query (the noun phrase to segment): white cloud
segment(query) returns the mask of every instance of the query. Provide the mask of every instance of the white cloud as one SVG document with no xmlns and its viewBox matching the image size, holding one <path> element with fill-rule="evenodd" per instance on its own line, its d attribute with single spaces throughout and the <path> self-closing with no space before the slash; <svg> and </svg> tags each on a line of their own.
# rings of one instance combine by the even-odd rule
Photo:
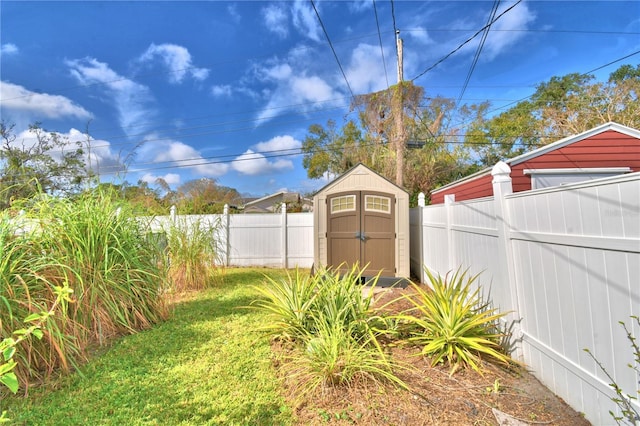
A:
<svg viewBox="0 0 640 426">
<path fill-rule="evenodd" d="M 355 0 L 348 2 L 349 9 L 354 12 L 362 12 L 366 10 L 368 10 L 372 8 L 373 4 L 370 0 Z"/>
<path fill-rule="evenodd" d="M 260 152 L 292 150 L 301 149 L 302 143 L 298 140 L 289 135 L 284 136 L 277 136 L 265 142 L 261 142 L 255 145 L 256 150 Z"/>
<path fill-rule="evenodd" d="M 145 86 L 118 74 L 109 68 L 107 64 L 100 62 L 93 58 L 67 61 L 66 63 L 70 68 L 71 75 L 81 84 L 88 85 L 99 83 L 106 93 L 114 103 L 117 111 L 120 125 L 127 134 L 138 133 L 144 130 L 142 123 L 147 122 L 154 117 L 155 112 L 150 105 L 153 101 L 150 90 Z M 132 133 L 133 125 L 138 129 Z"/>
<path fill-rule="evenodd" d="M 238 11 L 237 9 L 237 5 L 235 4 L 229 4 L 227 7 L 227 11 L 230 17 L 233 22 L 238 23 L 241 21 L 241 16 Z"/>
<path fill-rule="evenodd" d="M 157 45 L 152 43 L 146 51 L 142 54 L 138 60 L 143 63 L 148 63 L 153 62 L 156 58 L 160 59 L 169 70 L 168 78 L 171 83 L 177 84 L 182 82 L 187 75 L 198 81 L 203 81 L 209 76 L 209 70 L 205 68 L 198 68 L 193 65 L 191 55 L 188 50 L 184 47 L 173 44 L 163 44 Z"/>
<path fill-rule="evenodd" d="M 158 179 L 162 179 L 170 186 L 179 184 L 181 181 L 180 175 L 173 173 L 168 173 L 164 175 L 154 175 L 150 173 L 146 173 L 139 179 L 151 185 L 155 185 Z"/>
<path fill-rule="evenodd" d="M 485 60 L 491 60 L 516 43 L 527 34 L 525 30 L 528 29 L 528 25 L 537 19 L 535 13 L 530 10 L 527 3 L 522 2 L 506 13 L 502 16 L 491 26 L 491 30 L 488 35 L 481 56 Z M 511 4 L 505 4 L 497 11 L 496 16 L 500 15 L 507 7 L 511 7 Z"/>
<path fill-rule="evenodd" d="M 289 78 L 292 74 L 292 70 L 291 66 L 287 63 L 282 63 L 284 64 L 279 64 L 265 70 L 267 77 L 276 80 L 284 80 Z"/>
<path fill-rule="evenodd" d="M 17 54 L 19 50 L 17 46 L 11 43 L 8 43 L 0 45 L 0 55 L 8 55 Z"/>
<path fill-rule="evenodd" d="M 313 40 L 318 41 L 322 40 L 322 35 L 321 28 L 314 10 L 310 7 L 306 1 L 300 0 L 296 0 L 293 4 L 292 13 L 294 25 L 300 34 L 304 35 Z"/>
<path fill-rule="evenodd" d="M 232 168 L 238 172 L 245 175 L 259 175 L 286 170 L 293 170 L 293 164 L 290 160 L 280 159 L 270 162 L 263 154 L 255 152 L 249 148 L 245 153 L 237 157 L 232 164 Z"/>
<path fill-rule="evenodd" d="M 300 141 L 288 135 L 277 136 L 267 141 L 258 143 L 241 155 L 236 158 L 232 164 L 232 168 L 242 174 L 247 175 L 260 175 L 287 170 L 292 170 L 294 167 L 293 162 L 287 158 L 291 155 L 299 155 L 299 150 L 302 145 Z M 276 160 L 270 161 L 268 155 L 273 155 Z"/>
<path fill-rule="evenodd" d="M 57 147 L 49 152 L 52 158 L 59 160 L 64 151 L 74 151 L 80 148 L 84 151 L 83 159 L 88 169 L 89 169 L 100 175 L 108 174 L 111 175 L 125 171 L 125 166 L 120 159 L 118 154 L 112 152 L 111 145 L 109 141 L 96 139 L 72 127 L 68 132 L 64 133 L 60 132 L 53 132 L 58 136 L 60 141 L 66 142 L 63 147 Z M 14 143 L 27 148 L 31 147 L 37 143 L 37 138 L 35 134 L 28 130 L 24 130 L 16 135 Z"/>
<path fill-rule="evenodd" d="M 271 4 L 268 6 L 263 8 L 261 12 L 264 19 L 265 28 L 282 39 L 286 38 L 288 35 L 288 21 L 287 10 L 283 5 L 277 4 Z"/>
<path fill-rule="evenodd" d="M 146 142 L 141 145 L 138 149 L 136 157 L 136 162 L 142 163 L 153 162 L 156 166 L 160 165 L 165 166 L 173 166 L 190 169 L 193 173 L 203 177 L 218 177 L 224 175 L 229 169 L 229 165 L 224 163 L 216 163 L 202 157 L 199 151 L 191 146 L 179 141 L 173 140 L 156 140 L 155 135 L 149 135 Z"/>
<path fill-rule="evenodd" d="M 430 45 L 435 43 L 433 39 L 430 36 L 428 30 L 424 26 L 417 24 L 412 26 L 412 30 L 404 33 L 401 33 L 400 37 L 403 38 L 407 37 L 411 38 L 412 42 L 425 45 Z"/>
<path fill-rule="evenodd" d="M 70 141 L 74 147 L 76 142 L 81 142 L 85 157 L 85 164 L 98 175 L 107 174 L 113 175 L 125 171 L 125 166 L 121 160 L 119 154 L 113 152 L 110 142 L 105 140 L 95 139 L 72 127 L 68 133 L 61 135 Z"/>
<path fill-rule="evenodd" d="M 356 93 L 368 93 L 381 90 L 387 88 L 387 77 L 385 77 L 384 68 L 382 64 L 382 58 L 379 46 L 364 44 L 360 44 L 353 50 L 350 61 L 345 73 L 353 91 Z M 396 81 L 396 68 L 387 69 L 388 74 L 389 84 L 394 84 Z M 390 52 L 386 52 L 385 58 L 393 57 Z"/>
<path fill-rule="evenodd" d="M 274 110 L 277 110 L 276 114 L 291 110 L 301 111 L 305 113 L 320 107 L 326 107 L 326 103 L 342 97 L 343 95 L 333 89 L 329 83 L 318 76 L 309 76 L 302 72 L 298 74 L 288 63 L 275 64 L 268 67 L 255 69 L 256 77 L 270 88 L 262 93 L 268 99 L 267 103 L 257 116 L 258 121 L 271 119 L 274 114 Z"/>
<path fill-rule="evenodd" d="M 211 89 L 211 94 L 215 97 L 231 97 L 232 93 L 232 87 L 229 85 L 214 85 Z"/>
<path fill-rule="evenodd" d="M 0 81 L 0 99 L 2 99 L 2 109 L 18 111 L 26 114 L 36 119 L 43 117 L 52 118 L 71 117 L 84 118 L 88 119 L 94 117 L 91 113 L 64 96 L 38 93 L 30 91 L 23 87 L 18 85 L 6 82 Z"/>
</svg>

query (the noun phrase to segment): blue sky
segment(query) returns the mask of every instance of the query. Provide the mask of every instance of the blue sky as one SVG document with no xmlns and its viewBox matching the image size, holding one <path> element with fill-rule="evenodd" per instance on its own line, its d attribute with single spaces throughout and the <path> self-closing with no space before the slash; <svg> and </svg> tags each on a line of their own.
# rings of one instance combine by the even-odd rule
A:
<svg viewBox="0 0 640 426">
<path fill-rule="evenodd" d="M 137 182 L 140 178 L 151 183 L 159 176 L 175 187 L 190 180 L 206 176 L 249 195 L 260 196 L 280 190 L 312 192 L 327 182 L 307 179 L 299 149 L 310 125 L 332 118 L 339 124 L 356 116 L 348 111 L 351 95 L 377 91 L 397 82 L 394 23 L 404 43 L 404 78 L 424 87 L 428 96 L 459 97 L 481 37 L 477 37 L 433 68 L 429 69 L 486 25 L 495 1 L 385 1 L 338 1 L 314 0 L 321 22 L 309 1 L 238 1 L 56 2 L 0 1 L 0 117 L 15 126 L 20 142 L 28 145 L 27 125 L 38 120 L 48 130 L 88 142 L 83 133 L 89 128 L 91 164 L 104 180 Z M 461 102 L 472 103 L 490 100 L 497 108 L 532 94 L 535 86 L 553 76 L 587 72 L 640 50 L 640 1 L 522 1 L 498 19 L 488 35 Z M 603 80 L 623 63 L 638 64 L 640 54 L 596 71 L 595 75 Z M 514 1 L 499 1 L 497 15 L 514 5 Z"/>
</svg>

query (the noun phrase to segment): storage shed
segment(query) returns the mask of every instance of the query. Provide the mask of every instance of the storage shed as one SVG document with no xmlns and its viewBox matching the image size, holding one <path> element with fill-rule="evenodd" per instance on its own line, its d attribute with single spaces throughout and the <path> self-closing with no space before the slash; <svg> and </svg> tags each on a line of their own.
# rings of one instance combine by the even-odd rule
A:
<svg viewBox="0 0 640 426">
<path fill-rule="evenodd" d="M 615 123 L 607 123 L 580 134 L 557 141 L 532 151 L 505 161 L 510 166 L 514 192 L 523 191 L 612 176 L 632 172 L 640 171 L 640 131 Z M 431 204 L 442 204 L 446 195 L 453 195 L 457 201 L 493 196 L 491 168 L 488 168 L 432 191 L 431 196 Z"/>
<path fill-rule="evenodd" d="M 366 277 L 376 276 L 380 271 L 381 277 L 391 277 L 408 278 L 410 273 L 409 242 L 409 194 L 404 190 L 362 164 L 358 164 L 354 167 L 318 191 L 314 197 L 314 264 L 316 268 L 325 266 L 339 268 L 344 272 L 356 263 L 362 266 L 369 265 L 362 275 Z"/>
</svg>

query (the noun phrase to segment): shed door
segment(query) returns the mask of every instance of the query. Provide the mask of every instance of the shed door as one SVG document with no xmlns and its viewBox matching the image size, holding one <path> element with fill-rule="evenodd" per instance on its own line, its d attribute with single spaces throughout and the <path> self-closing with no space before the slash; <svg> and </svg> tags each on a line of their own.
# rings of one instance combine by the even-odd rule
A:
<svg viewBox="0 0 640 426">
<path fill-rule="evenodd" d="M 365 275 L 374 275 L 381 271 L 381 276 L 395 276 L 395 198 L 393 194 L 364 191 L 355 191 L 331 195 L 327 199 L 327 230 L 328 266 L 337 267 L 342 264 L 341 271 L 346 271 L 357 263 L 361 266 L 368 265 Z"/>
</svg>

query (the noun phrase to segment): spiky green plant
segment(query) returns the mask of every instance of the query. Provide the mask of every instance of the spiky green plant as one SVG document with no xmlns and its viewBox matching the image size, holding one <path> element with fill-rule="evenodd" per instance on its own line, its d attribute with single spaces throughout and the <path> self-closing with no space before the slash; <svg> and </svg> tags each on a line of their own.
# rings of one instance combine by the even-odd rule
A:
<svg viewBox="0 0 640 426">
<path fill-rule="evenodd" d="M 474 291 L 472 287 L 479 275 L 469 276 L 466 271 L 459 270 L 444 277 L 426 271 L 431 289 L 412 284 L 415 293 L 405 296 L 412 304 L 413 308 L 397 316 L 397 320 L 408 325 L 410 334 L 409 341 L 422 347 L 422 354 L 431 357 L 433 365 L 446 361 L 451 366 L 450 375 L 461 367 L 469 367 L 481 373 L 481 356 L 487 356 L 502 363 L 510 363 L 510 358 L 501 351 L 500 342 L 502 335 L 498 332 L 497 321 L 507 313 L 499 313 L 482 300 L 479 286 Z"/>
<path fill-rule="evenodd" d="M 221 252 L 216 236 L 216 232 L 219 227 L 219 222 L 212 223 L 198 220 L 189 223 L 185 217 L 170 225 L 166 232 L 166 251 L 168 262 L 168 272 L 172 289 L 178 292 L 203 289 L 214 283 L 216 279 L 222 276 L 223 268 L 220 256 Z"/>
<path fill-rule="evenodd" d="M 355 265 L 343 275 L 337 270 L 327 269 L 319 271 L 317 276 L 320 281 L 314 311 L 316 323 L 324 322 L 341 325 L 344 329 L 350 329 L 358 338 L 367 336 L 371 330 L 371 321 L 376 318 L 373 314 L 372 308 L 373 293 L 372 289 L 378 280 L 376 276 L 371 282 L 371 287 L 365 287 L 361 284 L 362 280 L 362 269 Z M 320 329 L 320 324 L 315 327 Z"/>
<path fill-rule="evenodd" d="M 356 264 L 352 269 L 343 274 L 333 269 L 328 268 L 319 270 L 313 275 L 304 274 L 297 268 L 294 274 L 288 273 L 287 278 L 279 281 L 266 277 L 265 285 L 253 286 L 263 297 L 254 301 L 251 306 L 268 312 L 274 320 L 263 328 L 277 336 L 296 339 L 305 339 L 309 334 L 314 335 L 322 325 L 318 322 L 327 322 L 348 328 L 361 337 L 369 334 L 373 322 L 377 319 L 371 308 L 373 292 L 368 291 L 360 284 L 362 272 Z"/>
<path fill-rule="evenodd" d="M 349 326 L 330 322 L 326 318 L 317 322 L 318 328 L 315 334 L 307 336 L 300 348 L 294 352 L 288 366 L 289 376 L 295 384 L 296 397 L 301 398 L 316 391 L 338 386 L 347 386 L 359 380 L 392 383 L 405 389 L 409 388 L 397 375 L 396 371 L 405 367 L 391 360 L 384 352 L 379 350 L 377 343 L 373 342 L 374 336 L 358 337 L 359 331 L 354 329 L 358 326 L 354 322 Z"/>
<path fill-rule="evenodd" d="M 296 387 L 300 397 L 319 388 L 349 384 L 358 379 L 370 379 L 390 382 L 403 387 L 407 387 L 393 372 L 401 366 L 391 361 L 377 339 L 383 328 L 384 321 L 374 313 L 372 307 L 373 291 L 361 285 L 362 270 L 356 265 L 344 275 L 333 269 L 323 269 L 310 276 L 298 270 L 282 280 L 267 279 L 266 285 L 253 287 L 264 297 L 253 302 L 252 307 L 266 311 L 272 320 L 262 328 L 273 335 L 293 340 L 297 346 L 292 355 L 290 376 L 297 382 Z"/>
<path fill-rule="evenodd" d="M 262 329 L 277 337 L 294 340 L 301 340 L 314 331 L 315 327 L 311 313 L 315 307 L 315 301 L 317 297 L 320 280 L 296 268 L 294 275 L 287 270 L 287 277 L 283 279 L 276 279 L 265 275 L 265 284 L 252 287 L 263 297 L 252 302 L 251 307 L 261 310 L 269 314 L 271 319 Z"/>
</svg>

